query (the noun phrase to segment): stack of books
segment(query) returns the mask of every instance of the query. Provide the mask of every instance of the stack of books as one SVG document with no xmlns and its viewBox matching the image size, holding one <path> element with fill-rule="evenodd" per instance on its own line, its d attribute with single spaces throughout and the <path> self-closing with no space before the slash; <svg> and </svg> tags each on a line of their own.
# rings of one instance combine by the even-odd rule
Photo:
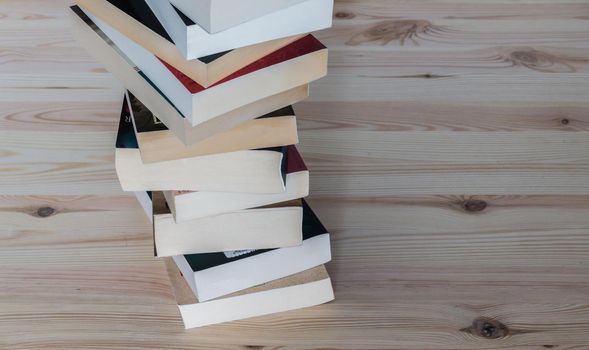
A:
<svg viewBox="0 0 589 350">
<path fill-rule="evenodd" d="M 324 266 L 331 258 L 329 233 L 304 199 L 309 193 L 309 172 L 295 145 L 298 141 L 296 118 L 291 105 L 308 97 L 309 83 L 324 76 L 327 71 L 327 48 L 309 32 L 330 27 L 334 0 L 79 0 L 70 10 L 74 34 L 81 44 L 125 86 L 115 151 L 116 171 L 123 190 L 134 192 L 152 223 L 155 256 L 164 259 L 185 327 L 191 328 L 318 305 L 334 300 L 332 285 Z"/>
</svg>

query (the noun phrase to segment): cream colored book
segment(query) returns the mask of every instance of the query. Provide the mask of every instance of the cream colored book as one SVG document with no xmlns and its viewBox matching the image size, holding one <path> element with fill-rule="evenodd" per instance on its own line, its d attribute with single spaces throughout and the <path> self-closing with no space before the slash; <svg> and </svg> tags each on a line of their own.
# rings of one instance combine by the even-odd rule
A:
<svg viewBox="0 0 589 350">
<path fill-rule="evenodd" d="M 309 172 L 301 156 L 295 146 L 289 146 L 286 154 L 285 181 L 285 191 L 279 193 L 271 194 L 239 193 L 199 191 L 164 191 L 164 194 L 176 221 L 181 222 L 193 219 L 215 215 L 227 212 L 269 205 L 276 203 L 283 202 L 306 197 L 309 192 Z"/>
<path fill-rule="evenodd" d="M 235 128 L 212 136 L 198 143 L 189 146 L 185 145 L 146 107 L 133 95 L 128 91 L 127 96 L 135 133 L 138 142 L 143 163 L 151 163 L 179 159 L 244 150 L 284 146 L 298 143 L 296 117 L 291 106 L 285 107 L 250 121 L 245 122 Z"/>
<path fill-rule="evenodd" d="M 204 301 L 210 300 L 277 279 L 289 276 L 331 261 L 330 235 L 307 203 L 302 199 L 303 211 L 303 242 L 300 246 L 263 250 L 247 250 L 227 251 L 199 254 L 179 255 L 173 257 L 187 282 L 199 300 Z"/>
<path fill-rule="evenodd" d="M 146 164 L 142 162 L 138 144 L 125 98 L 123 103 L 116 142 L 115 157 L 115 167 L 120 184 L 124 191 L 151 191 L 181 189 L 204 191 L 216 191 L 246 193 L 280 193 L 284 191 L 284 177 L 283 162 L 286 158 L 289 146 L 264 149 L 239 151 L 194 157 L 168 161 Z"/>
<path fill-rule="evenodd" d="M 238 70 L 302 37 L 298 35 L 282 38 L 201 57 L 194 57 L 187 59 L 180 51 L 147 5 L 143 0 L 78 0 L 77 3 L 85 10 L 99 18 L 110 26 L 174 67 L 200 84 L 206 87 L 210 86 Z"/>
<path fill-rule="evenodd" d="M 334 300 L 334 294 L 332 284 L 326 269 L 323 265 L 296 274 L 285 278 L 279 279 L 216 299 L 204 302 L 200 302 L 189 287 L 175 263 L 171 258 L 164 258 L 165 264 L 184 325 L 187 329 L 228 322 L 320 305 Z"/>
<path fill-rule="evenodd" d="M 141 101 L 172 132 L 185 144 L 190 145 L 204 140 L 216 134 L 232 129 L 249 120 L 302 100 L 308 96 L 308 85 L 303 85 L 279 94 L 273 95 L 251 104 L 247 105 L 201 124 L 197 127 L 191 126 L 180 112 L 154 86 L 145 76 L 94 24 L 79 7 L 73 6 L 70 11 L 73 33 L 83 47 L 97 59 Z"/>
<path fill-rule="evenodd" d="M 143 207 L 147 208 L 152 207 L 152 211 L 146 214 L 151 217 L 153 224 L 155 252 L 157 257 L 166 257 L 178 255 L 254 249 L 269 249 L 296 246 L 302 244 L 302 231 L 303 211 L 301 201 L 297 200 L 276 204 L 271 206 L 238 211 L 177 223 L 166 205 L 165 198 L 161 192 L 156 191 L 142 197 L 150 198 L 151 202 Z"/>
</svg>

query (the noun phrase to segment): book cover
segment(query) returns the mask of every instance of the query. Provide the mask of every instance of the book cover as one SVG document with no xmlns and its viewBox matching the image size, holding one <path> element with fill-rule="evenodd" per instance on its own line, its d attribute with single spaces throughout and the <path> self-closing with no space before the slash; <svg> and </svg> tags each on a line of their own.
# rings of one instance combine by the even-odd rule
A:
<svg viewBox="0 0 589 350">
<path fill-rule="evenodd" d="M 119 124 L 116 141 L 116 148 L 121 149 L 138 149 L 139 147 L 138 143 L 133 126 L 132 119 L 126 95 L 123 100 L 123 105 L 121 111 Z"/>
</svg>

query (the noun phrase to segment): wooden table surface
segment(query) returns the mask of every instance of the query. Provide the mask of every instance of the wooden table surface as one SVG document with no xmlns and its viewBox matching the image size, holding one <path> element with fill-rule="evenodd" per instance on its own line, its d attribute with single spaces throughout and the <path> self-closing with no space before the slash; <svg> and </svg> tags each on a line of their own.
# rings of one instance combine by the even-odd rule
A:
<svg viewBox="0 0 589 350">
<path fill-rule="evenodd" d="M 312 171 L 310 202 L 333 234 L 333 261 L 327 266 L 335 285 L 337 301 L 319 307 L 184 332 L 162 262 L 152 258 L 150 225 L 133 197 L 120 190 L 114 170 L 114 142 L 123 87 L 73 41 L 68 29 L 65 0 L 0 0 L 0 349 L 295 349 L 561 349 L 589 349 L 589 1 L 575 0 L 370 0 L 337 1 L 334 28 L 317 34 L 330 48 L 330 75 L 312 86 L 312 97 L 296 106 L 301 127 L 301 149 Z"/>
</svg>

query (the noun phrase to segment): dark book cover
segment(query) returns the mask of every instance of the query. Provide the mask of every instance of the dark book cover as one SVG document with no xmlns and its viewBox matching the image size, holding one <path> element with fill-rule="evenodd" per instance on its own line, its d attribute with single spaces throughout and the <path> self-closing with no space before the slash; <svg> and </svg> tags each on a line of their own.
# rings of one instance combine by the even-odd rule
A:
<svg viewBox="0 0 589 350">
<path fill-rule="evenodd" d="M 106 0 L 120 10 L 128 15 L 171 43 L 175 44 L 163 26 L 159 21 L 147 3 L 143 0 Z M 210 63 L 221 57 L 231 51 L 227 51 L 215 54 L 214 54 L 199 58 L 198 60 L 206 64 Z M 187 17 L 177 9 L 176 10 L 184 22 Z"/>
<path fill-rule="evenodd" d="M 165 130 L 169 129 L 138 99 L 128 90 L 129 99 L 136 128 L 138 133 Z M 295 115 L 294 110 L 291 106 L 287 106 L 257 118 L 255 119 L 260 119 L 284 116 Z"/>
<path fill-rule="evenodd" d="M 159 87 L 148 78 L 142 71 L 138 70 L 137 71 L 137 72 L 149 85 L 155 89 L 157 93 L 165 99 L 167 103 L 171 105 L 178 113 L 181 117 L 185 119 L 185 117 L 182 113 L 172 102 L 159 88 Z"/>
<path fill-rule="evenodd" d="M 184 255 L 185 258 L 191 267 L 193 271 L 201 271 L 210 268 L 265 253 L 276 249 L 265 249 L 263 250 L 253 250 L 211 253 Z M 323 234 L 329 233 L 307 203 L 303 198 L 302 202 L 303 210 L 303 241 Z"/>
<path fill-rule="evenodd" d="M 310 34 L 278 50 L 273 52 L 262 58 L 242 68 L 207 88 L 202 86 L 166 62 L 160 59 L 160 60 L 177 79 L 193 94 L 197 93 L 247 74 L 302 56 L 320 50 L 325 49 L 325 46 L 311 34 Z"/>
<path fill-rule="evenodd" d="M 129 102 L 132 112 L 134 122 L 138 133 L 147 132 L 159 131 L 164 130 L 168 130 L 164 123 L 159 120 L 146 106 L 129 91 L 127 91 L 129 98 Z"/>
<path fill-rule="evenodd" d="M 181 11 L 172 4 L 172 6 L 174 9 L 178 14 L 186 26 L 191 26 L 197 24 L 193 21 Z"/>
<path fill-rule="evenodd" d="M 143 24 L 143 25 L 170 42 L 174 43 L 173 41 L 150 8 L 144 0 L 106 0 L 111 4 L 137 21 Z"/>
<path fill-rule="evenodd" d="M 294 145 L 290 145 L 292 146 L 288 146 L 287 154 L 287 158 L 286 173 L 289 174 L 308 170 L 301 155 L 298 150 Z"/>
<path fill-rule="evenodd" d="M 126 96 L 123 101 L 123 104 L 120 116 L 120 120 L 118 130 L 116 141 L 116 148 L 123 149 L 137 149 L 139 148 L 132 121 L 131 115 L 127 101 Z"/>
</svg>

